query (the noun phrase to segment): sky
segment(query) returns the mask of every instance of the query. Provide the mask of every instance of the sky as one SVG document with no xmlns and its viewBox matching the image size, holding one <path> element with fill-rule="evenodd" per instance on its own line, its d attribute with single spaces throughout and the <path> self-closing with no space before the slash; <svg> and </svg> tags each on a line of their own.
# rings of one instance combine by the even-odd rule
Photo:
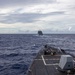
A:
<svg viewBox="0 0 75 75">
<path fill-rule="evenodd" d="M 11 33 L 28 33 L 26 34 L 34 33 L 36 34 L 38 30 L 42 30 L 45 33 L 51 33 L 49 34 L 54 33 L 75 33 L 75 0 L 0 0 L 0 33 L 5 33 L 3 34 L 8 33 L 8 34 Z"/>
</svg>

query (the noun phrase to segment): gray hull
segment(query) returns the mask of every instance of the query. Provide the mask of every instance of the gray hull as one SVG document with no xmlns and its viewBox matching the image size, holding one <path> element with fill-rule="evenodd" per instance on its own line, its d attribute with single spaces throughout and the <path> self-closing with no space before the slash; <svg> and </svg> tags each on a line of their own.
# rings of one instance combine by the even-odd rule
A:
<svg viewBox="0 0 75 75">
<path fill-rule="evenodd" d="M 61 51 L 62 52 L 58 52 L 54 55 L 51 55 L 47 54 L 49 55 L 44 55 L 44 50 L 41 50 L 37 55 L 33 62 L 28 70 L 27 75 L 67 75 L 67 73 L 61 72 L 58 70 L 58 66 L 61 55 L 66 55 L 65 52 Z M 74 73 L 69 74 L 72 75 L 74 75 Z M 74 56 L 73 59 L 74 60 L 75 60 Z"/>
</svg>

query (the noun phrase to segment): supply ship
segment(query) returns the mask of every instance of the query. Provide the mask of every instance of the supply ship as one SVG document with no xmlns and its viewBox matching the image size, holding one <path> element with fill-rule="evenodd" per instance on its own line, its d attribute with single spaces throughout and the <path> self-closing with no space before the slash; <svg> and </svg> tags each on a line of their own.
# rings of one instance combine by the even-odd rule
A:
<svg viewBox="0 0 75 75">
<path fill-rule="evenodd" d="M 38 35 L 43 35 L 43 33 L 40 29 L 38 32 Z"/>
<path fill-rule="evenodd" d="M 56 48 L 52 46 L 48 45 L 46 45 L 42 48 L 43 49 L 39 51 L 39 52 L 32 63 L 28 70 L 27 75 L 75 75 L 75 57 L 72 55 L 68 53 L 66 53 L 64 49 Z"/>
</svg>

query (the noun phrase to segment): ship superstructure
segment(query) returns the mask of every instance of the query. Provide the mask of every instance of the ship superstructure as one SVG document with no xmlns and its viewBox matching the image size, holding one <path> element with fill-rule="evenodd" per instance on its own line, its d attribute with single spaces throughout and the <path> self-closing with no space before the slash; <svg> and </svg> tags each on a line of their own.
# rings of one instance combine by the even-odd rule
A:
<svg viewBox="0 0 75 75">
<path fill-rule="evenodd" d="M 65 51 L 61 49 L 59 51 L 59 48 L 55 48 L 50 46 L 45 45 L 43 49 L 41 50 L 40 51 L 37 55 L 30 67 L 27 73 L 27 75 L 70 75 L 68 74 L 73 75 L 75 75 L 75 67 L 74 69 L 75 65 L 74 67 L 75 62 L 74 64 L 75 58 L 75 57 L 70 55 L 70 54 L 65 53 Z"/>
<path fill-rule="evenodd" d="M 43 35 L 43 33 L 40 29 L 38 32 L 38 35 Z"/>
</svg>

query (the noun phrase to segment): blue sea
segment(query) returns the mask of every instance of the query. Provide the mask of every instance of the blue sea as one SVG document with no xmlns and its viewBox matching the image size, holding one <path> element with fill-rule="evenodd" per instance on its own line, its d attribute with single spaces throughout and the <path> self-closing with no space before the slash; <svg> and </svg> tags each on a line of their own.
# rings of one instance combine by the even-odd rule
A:
<svg viewBox="0 0 75 75">
<path fill-rule="evenodd" d="M 74 55 L 75 55 L 75 35 L 73 34 L 52 34 L 40 36 L 33 34 L 0 34 L 0 75 L 26 75 L 27 71 L 33 60 L 36 56 L 37 54 L 45 44 L 49 44 L 55 46 L 55 47 L 59 47 L 64 49 L 68 51 L 66 52 L 69 52 Z"/>
</svg>

